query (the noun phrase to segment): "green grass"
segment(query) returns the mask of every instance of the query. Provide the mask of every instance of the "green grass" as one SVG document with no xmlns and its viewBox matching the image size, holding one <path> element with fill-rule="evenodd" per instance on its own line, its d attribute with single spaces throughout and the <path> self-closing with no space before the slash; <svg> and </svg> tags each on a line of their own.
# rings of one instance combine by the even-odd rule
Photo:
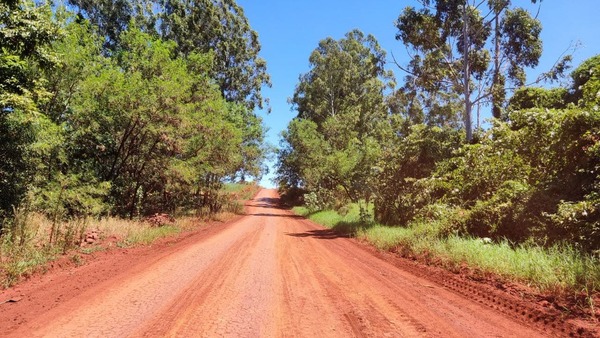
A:
<svg viewBox="0 0 600 338">
<path fill-rule="evenodd" d="M 21 277 L 30 275 L 37 271 L 40 267 L 53 260 L 60 255 L 60 248 L 49 248 L 22 247 L 15 250 L 12 247 L 8 247 L 6 242 L 2 244 L 2 254 L 3 258 L 0 264 L 0 283 L 4 289 L 16 283 Z M 6 259 L 8 255 L 11 259 Z"/>
<path fill-rule="evenodd" d="M 159 239 L 175 235 L 181 232 L 181 228 L 174 226 L 163 226 L 161 227 L 144 228 L 142 231 L 132 231 L 128 234 L 124 240 L 117 244 L 121 247 L 125 247 L 139 245 L 146 245 L 150 244 Z"/>
<path fill-rule="evenodd" d="M 585 255 L 568 246 L 558 246 L 547 248 L 531 245 L 512 246 L 507 242 L 487 243 L 481 239 L 460 237 L 456 235 L 444 236 L 441 222 L 414 222 L 408 227 L 396 227 L 380 225 L 373 222 L 360 222 L 358 207 L 352 206 L 347 215 L 343 216 L 331 210 L 311 213 L 304 207 L 296 207 L 293 211 L 325 226 L 369 242 L 380 250 L 395 251 L 405 255 L 423 257 L 429 261 L 433 260 L 451 269 L 466 265 L 484 274 L 493 274 L 507 279 L 525 283 L 541 291 L 559 293 L 570 292 L 589 294 L 600 291 L 600 260 L 596 257 Z"/>
</svg>

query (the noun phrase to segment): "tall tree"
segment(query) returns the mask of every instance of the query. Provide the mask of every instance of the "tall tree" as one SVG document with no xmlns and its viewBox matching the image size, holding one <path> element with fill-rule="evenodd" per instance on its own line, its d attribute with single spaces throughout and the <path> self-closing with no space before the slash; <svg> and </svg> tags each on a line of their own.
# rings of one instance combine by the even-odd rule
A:
<svg viewBox="0 0 600 338">
<path fill-rule="evenodd" d="M 97 29 L 99 34 L 105 38 L 104 48 L 108 51 L 113 51 L 118 47 L 121 33 L 125 31 L 132 20 L 135 20 L 137 25 L 144 28 L 152 30 L 155 23 L 156 18 L 152 10 L 152 0 L 68 0 L 68 2 L 78 10 L 80 14 L 84 15 Z"/>
<path fill-rule="evenodd" d="M 47 95 L 41 70 L 53 66 L 56 62 L 56 58 L 50 47 L 50 43 L 59 36 L 59 28 L 51 21 L 51 13 L 49 5 L 36 5 L 33 1 L 19 0 L 2 0 L 0 4 L 0 197 L 0 224 L 4 215 L 9 213 L 19 202 L 26 190 L 32 174 L 35 169 L 31 164 L 31 159 L 36 157 L 32 149 L 39 138 L 39 129 L 44 122 L 38 111 L 38 103 L 44 100 Z"/>
<path fill-rule="evenodd" d="M 266 71 L 266 62 L 258 55 L 261 49 L 257 34 L 251 27 L 241 7 L 233 0 L 161 0 L 162 10 L 160 17 L 160 33 L 163 37 L 177 42 L 179 52 L 186 55 L 192 52 L 211 52 L 215 54 L 214 75 L 226 99 L 233 102 L 244 103 L 251 109 L 257 106 L 262 108 L 263 102 L 260 90 L 263 85 L 270 85 L 270 79 Z"/>
<path fill-rule="evenodd" d="M 261 94 L 261 88 L 265 85 L 270 85 L 270 78 L 266 70 L 266 61 L 259 56 L 261 47 L 258 39 L 258 35 L 252 28 L 242 8 L 233 0 L 68 0 L 76 8 L 98 28 L 100 34 L 106 38 L 106 48 L 110 51 L 116 51 L 119 47 L 121 32 L 125 31 L 131 22 L 135 22 L 136 26 L 149 33 L 177 43 L 176 52 L 184 56 L 194 53 L 214 53 L 212 76 L 217 82 L 223 95 L 228 101 L 243 104 L 252 110 L 256 107 L 263 107 L 264 100 Z"/>
<path fill-rule="evenodd" d="M 371 168 L 380 150 L 380 141 L 388 130 L 386 120 L 387 114 L 383 94 L 386 86 L 390 85 L 391 76 L 384 68 L 385 54 L 373 36 L 355 30 L 346 34 L 345 38 L 338 40 L 330 38 L 322 40 L 309 58 L 311 68 L 309 72 L 301 76 L 291 101 L 299 115 L 292 121 L 284 135 L 284 148 L 280 154 L 279 176 L 281 180 L 291 184 L 299 183 L 310 190 L 316 191 L 320 189 L 331 192 L 341 188 L 349 199 L 357 201 L 360 197 L 369 197 L 368 181 L 372 177 Z"/>
<path fill-rule="evenodd" d="M 408 6 L 399 17 L 396 23 L 398 30 L 396 37 L 411 49 L 411 60 L 408 66 L 400 66 L 408 75 L 407 87 L 414 92 L 423 93 L 422 97 L 437 97 L 442 96 L 456 103 L 456 94 L 461 96 L 463 119 L 467 141 L 472 140 L 472 113 L 474 108 L 491 104 L 494 116 L 499 118 L 505 101 L 507 80 L 517 87 L 525 85 L 525 75 L 524 68 L 536 66 L 541 55 L 542 45 L 539 35 L 541 31 L 541 23 L 522 8 L 512 8 L 510 0 L 471 1 L 467 0 L 421 0 L 423 6 L 420 10 Z M 431 109 L 433 105 L 426 102 L 425 107 Z M 438 104 L 444 101 L 436 100 L 434 104 Z"/>
</svg>

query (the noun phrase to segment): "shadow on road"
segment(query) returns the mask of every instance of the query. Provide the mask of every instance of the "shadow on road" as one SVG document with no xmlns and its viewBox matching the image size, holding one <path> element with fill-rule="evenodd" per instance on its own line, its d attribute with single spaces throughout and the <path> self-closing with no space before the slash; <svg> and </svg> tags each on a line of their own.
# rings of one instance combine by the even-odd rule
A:
<svg viewBox="0 0 600 338">
<path fill-rule="evenodd" d="M 290 210 L 291 208 L 292 207 L 282 204 L 280 198 L 263 197 L 252 201 L 248 204 L 249 206 L 263 208 L 273 208 L 285 210 Z"/>
<path fill-rule="evenodd" d="M 281 214 L 263 213 L 254 213 L 252 214 L 248 214 L 248 216 L 258 216 L 277 217 L 285 218 L 298 219 L 304 219 L 304 217 L 302 216 L 297 215 Z"/>
<path fill-rule="evenodd" d="M 311 237 L 319 239 L 326 239 L 347 238 L 351 237 L 347 234 L 337 232 L 333 230 L 327 229 L 319 229 L 317 230 L 312 230 L 304 232 L 298 233 L 285 233 L 289 236 L 302 238 L 305 237 Z"/>
</svg>

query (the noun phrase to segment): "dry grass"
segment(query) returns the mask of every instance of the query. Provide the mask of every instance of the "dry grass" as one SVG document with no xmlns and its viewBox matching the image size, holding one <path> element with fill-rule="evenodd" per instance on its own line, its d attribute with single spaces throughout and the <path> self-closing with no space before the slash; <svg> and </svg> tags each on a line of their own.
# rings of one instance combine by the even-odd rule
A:
<svg viewBox="0 0 600 338">
<path fill-rule="evenodd" d="M 178 218 L 170 224 L 158 227 L 142 220 L 131 220 L 111 217 L 99 219 L 78 219 L 67 222 L 55 222 L 41 214 L 22 209 L 15 210 L 15 216 L 11 223 L 4 229 L 5 233 L 0 238 L 0 286 L 7 287 L 13 285 L 22 278 L 30 275 L 41 269 L 49 262 L 63 255 L 70 255 L 74 263 L 78 264 L 82 262 L 80 254 L 88 254 L 98 251 L 105 250 L 113 246 L 128 247 L 139 245 L 148 245 L 159 239 L 176 235 L 182 232 L 191 231 L 204 226 L 213 221 L 226 222 L 243 213 L 243 201 L 252 198 L 261 188 L 254 184 L 227 184 L 223 191 L 225 202 L 221 212 L 201 217 L 195 217 L 187 216 Z M 92 243 L 82 245 L 86 238 L 86 234 L 94 231 L 99 238 Z"/>
<path fill-rule="evenodd" d="M 0 240 L 0 285 L 5 288 L 13 285 L 21 279 L 41 270 L 49 262 L 63 255 L 72 255 L 76 264 L 80 259 L 80 254 L 87 254 L 108 249 L 113 246 L 122 247 L 131 247 L 139 245 L 148 245 L 162 238 L 174 236 L 182 232 L 191 231 L 207 225 L 211 221 L 226 222 L 237 216 L 233 212 L 222 212 L 211 216 L 203 218 L 191 217 L 184 217 L 177 219 L 171 224 L 159 227 L 153 227 L 147 222 L 136 220 L 130 220 L 111 217 L 97 220 L 91 219 L 55 224 L 42 214 L 32 213 L 28 215 L 21 215 L 23 223 L 18 227 L 17 231 L 5 234 Z M 85 234 L 92 231 L 96 232 L 100 238 L 93 244 L 80 245 L 85 239 Z M 54 235 L 51 243 L 50 236 L 54 228 Z"/>
</svg>

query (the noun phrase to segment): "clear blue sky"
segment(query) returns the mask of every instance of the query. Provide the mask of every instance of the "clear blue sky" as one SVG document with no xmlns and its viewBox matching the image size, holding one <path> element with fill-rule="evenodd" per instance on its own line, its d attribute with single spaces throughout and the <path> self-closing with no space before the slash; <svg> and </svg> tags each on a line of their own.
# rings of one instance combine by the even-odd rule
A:
<svg viewBox="0 0 600 338">
<path fill-rule="evenodd" d="M 346 32 L 356 28 L 367 34 L 373 34 L 390 57 L 391 52 L 401 62 L 405 64 L 407 60 L 405 48 L 401 43 L 395 40 L 396 29 L 394 23 L 401 11 L 407 6 L 421 7 L 416 0 L 395 1 L 389 0 L 360 1 L 356 0 L 238 0 L 239 5 L 243 7 L 253 29 L 258 32 L 262 47 L 261 56 L 266 60 L 273 86 L 264 90 L 264 96 L 270 98 L 272 110 L 270 114 L 260 113 L 269 129 L 267 140 L 274 145 L 279 145 L 279 134 L 296 114 L 287 102 L 288 98 L 292 96 L 300 74 L 305 73 L 309 70 L 308 56 L 316 48 L 319 41 L 327 37 L 338 39 L 343 37 Z M 581 45 L 574 55 L 573 67 L 579 65 L 583 60 L 600 53 L 600 0 L 543 0 L 538 17 L 543 24 L 542 38 L 544 45 L 544 51 L 539 66 L 535 69 L 528 71 L 528 79 L 531 80 L 541 73 L 550 69 L 559 56 L 574 42 L 579 41 Z M 522 6 L 537 11 L 538 6 L 531 6 L 529 0 L 513 0 L 513 4 Z M 271 173 L 261 181 L 262 186 L 272 187 L 271 179 L 274 166 L 270 163 Z M 404 75 L 393 66 L 388 67 L 395 72 L 397 80 L 400 84 Z"/>
</svg>

